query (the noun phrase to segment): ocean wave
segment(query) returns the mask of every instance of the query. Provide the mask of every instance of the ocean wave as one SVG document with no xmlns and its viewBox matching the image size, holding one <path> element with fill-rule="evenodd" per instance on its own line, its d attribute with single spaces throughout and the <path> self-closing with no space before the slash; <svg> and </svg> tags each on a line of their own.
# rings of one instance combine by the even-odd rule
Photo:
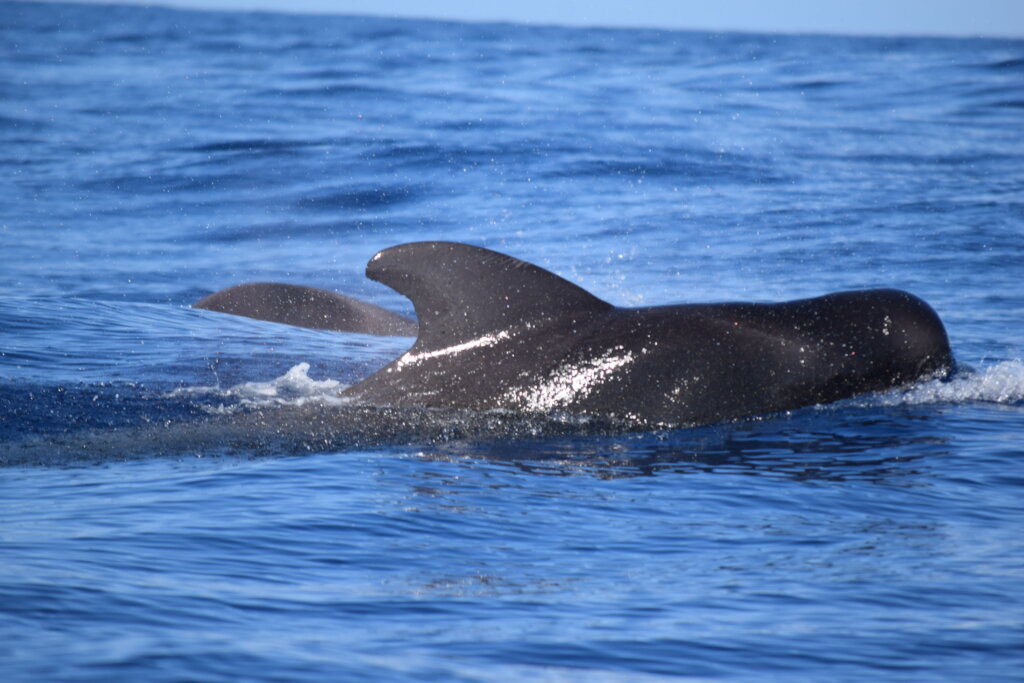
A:
<svg viewBox="0 0 1024 683">
<path fill-rule="evenodd" d="M 272 380 L 261 382 L 256 381 L 240 383 L 225 389 L 218 386 L 199 386 L 178 388 L 168 393 L 168 398 L 193 397 L 203 399 L 225 399 L 232 403 L 204 404 L 201 409 L 211 414 L 231 414 L 244 409 L 286 405 L 301 406 L 313 401 L 334 405 L 342 405 L 348 402 L 338 395 L 346 386 L 334 379 L 318 380 L 309 377 L 310 363 L 302 362 L 292 367 L 283 375 Z"/>
<path fill-rule="evenodd" d="M 1000 362 L 980 370 L 962 370 L 949 379 L 928 381 L 911 387 L 878 395 L 878 402 L 882 405 L 919 405 L 945 403 L 950 404 L 959 404 L 973 402 L 994 403 L 1008 405 L 1024 405 L 1024 363 L 1018 359 Z"/>
<path fill-rule="evenodd" d="M 412 187 L 408 186 L 394 186 L 392 187 L 372 187 L 357 189 L 329 189 L 304 198 L 297 199 L 294 203 L 295 208 L 323 211 L 342 209 L 382 209 L 414 200 L 419 196 L 420 192 Z"/>
</svg>

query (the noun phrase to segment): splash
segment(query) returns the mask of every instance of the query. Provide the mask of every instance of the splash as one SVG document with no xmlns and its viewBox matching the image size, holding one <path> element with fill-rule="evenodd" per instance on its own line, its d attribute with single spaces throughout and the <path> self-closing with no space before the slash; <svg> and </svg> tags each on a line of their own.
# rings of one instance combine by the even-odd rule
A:
<svg viewBox="0 0 1024 683">
<path fill-rule="evenodd" d="M 207 411 L 215 413 L 232 412 L 240 407 L 262 407 L 280 405 L 291 405 L 300 406 L 311 401 L 342 404 L 346 401 L 338 396 L 345 385 L 333 379 L 316 380 L 308 376 L 310 365 L 304 362 L 291 367 L 284 375 L 267 382 L 246 382 L 226 389 L 208 386 L 179 388 L 170 393 L 170 397 L 189 396 L 210 396 L 226 399 L 233 399 L 238 402 L 230 405 L 207 406 Z"/>
<path fill-rule="evenodd" d="M 933 380 L 916 385 L 908 389 L 893 391 L 880 395 L 879 402 L 883 405 L 910 405 L 942 403 L 988 402 L 1011 405 L 1024 403 L 1024 362 L 1018 360 L 1004 361 L 978 371 L 961 371 L 949 380 Z"/>
</svg>

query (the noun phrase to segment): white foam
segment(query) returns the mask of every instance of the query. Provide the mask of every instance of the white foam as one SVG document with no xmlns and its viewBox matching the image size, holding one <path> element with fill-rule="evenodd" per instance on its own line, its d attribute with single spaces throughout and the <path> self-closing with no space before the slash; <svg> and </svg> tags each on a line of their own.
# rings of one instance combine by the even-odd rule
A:
<svg viewBox="0 0 1024 683">
<path fill-rule="evenodd" d="M 1001 362 L 978 371 L 961 371 L 949 380 L 934 380 L 922 383 L 906 389 L 889 392 L 881 395 L 878 400 L 884 405 L 910 405 L 940 403 L 989 402 L 1003 404 L 1014 404 L 1024 401 L 1024 362 L 1017 360 Z"/>
<path fill-rule="evenodd" d="M 339 395 L 345 385 L 333 379 L 317 380 L 309 377 L 310 364 L 303 362 L 292 367 L 283 375 L 268 382 L 245 382 L 226 389 L 212 386 L 189 387 L 181 388 L 171 392 L 171 396 L 208 396 L 238 400 L 237 405 L 208 407 L 209 412 L 231 412 L 240 406 L 301 405 L 310 401 L 333 402 L 341 403 L 346 402 Z"/>
</svg>

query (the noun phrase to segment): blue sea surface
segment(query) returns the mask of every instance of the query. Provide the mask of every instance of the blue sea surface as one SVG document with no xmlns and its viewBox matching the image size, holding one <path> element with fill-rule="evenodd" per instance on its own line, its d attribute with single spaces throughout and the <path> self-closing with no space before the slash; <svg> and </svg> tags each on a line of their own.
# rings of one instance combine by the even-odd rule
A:
<svg viewBox="0 0 1024 683">
<path fill-rule="evenodd" d="M 0 677 L 5 681 L 463 680 L 1022 680 L 1024 674 L 1024 41 L 779 35 L 595 29 L 9 2 L 0 9 L 0 542 Z M 641 430 L 567 418 L 354 408 L 335 395 L 399 355 L 411 340 L 301 329 L 189 308 L 201 296 L 246 280 L 290 282 L 335 290 L 411 315 L 410 302 L 362 274 L 375 251 L 404 241 L 467 241 L 539 264 L 619 306 L 798 298 L 843 289 L 898 286 L 925 298 L 945 321 L 960 369 L 952 379 L 800 410 L 696 428 Z"/>
</svg>

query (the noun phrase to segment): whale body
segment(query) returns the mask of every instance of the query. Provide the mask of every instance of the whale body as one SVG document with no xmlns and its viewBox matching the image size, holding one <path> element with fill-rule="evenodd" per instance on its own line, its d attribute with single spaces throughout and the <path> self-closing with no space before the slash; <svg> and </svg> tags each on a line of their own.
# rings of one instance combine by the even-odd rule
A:
<svg viewBox="0 0 1024 683">
<path fill-rule="evenodd" d="M 365 274 L 411 299 L 417 315 L 416 341 L 408 351 L 382 369 L 342 393 L 361 404 L 437 408 L 493 409 L 615 418 L 648 425 L 698 425 L 829 402 L 947 374 L 954 364 L 944 325 L 928 304 L 908 292 L 889 289 L 850 291 L 782 303 L 724 303 L 625 308 L 615 307 L 545 269 L 491 250 L 454 242 L 418 242 L 391 247 L 374 255 Z"/>
</svg>

